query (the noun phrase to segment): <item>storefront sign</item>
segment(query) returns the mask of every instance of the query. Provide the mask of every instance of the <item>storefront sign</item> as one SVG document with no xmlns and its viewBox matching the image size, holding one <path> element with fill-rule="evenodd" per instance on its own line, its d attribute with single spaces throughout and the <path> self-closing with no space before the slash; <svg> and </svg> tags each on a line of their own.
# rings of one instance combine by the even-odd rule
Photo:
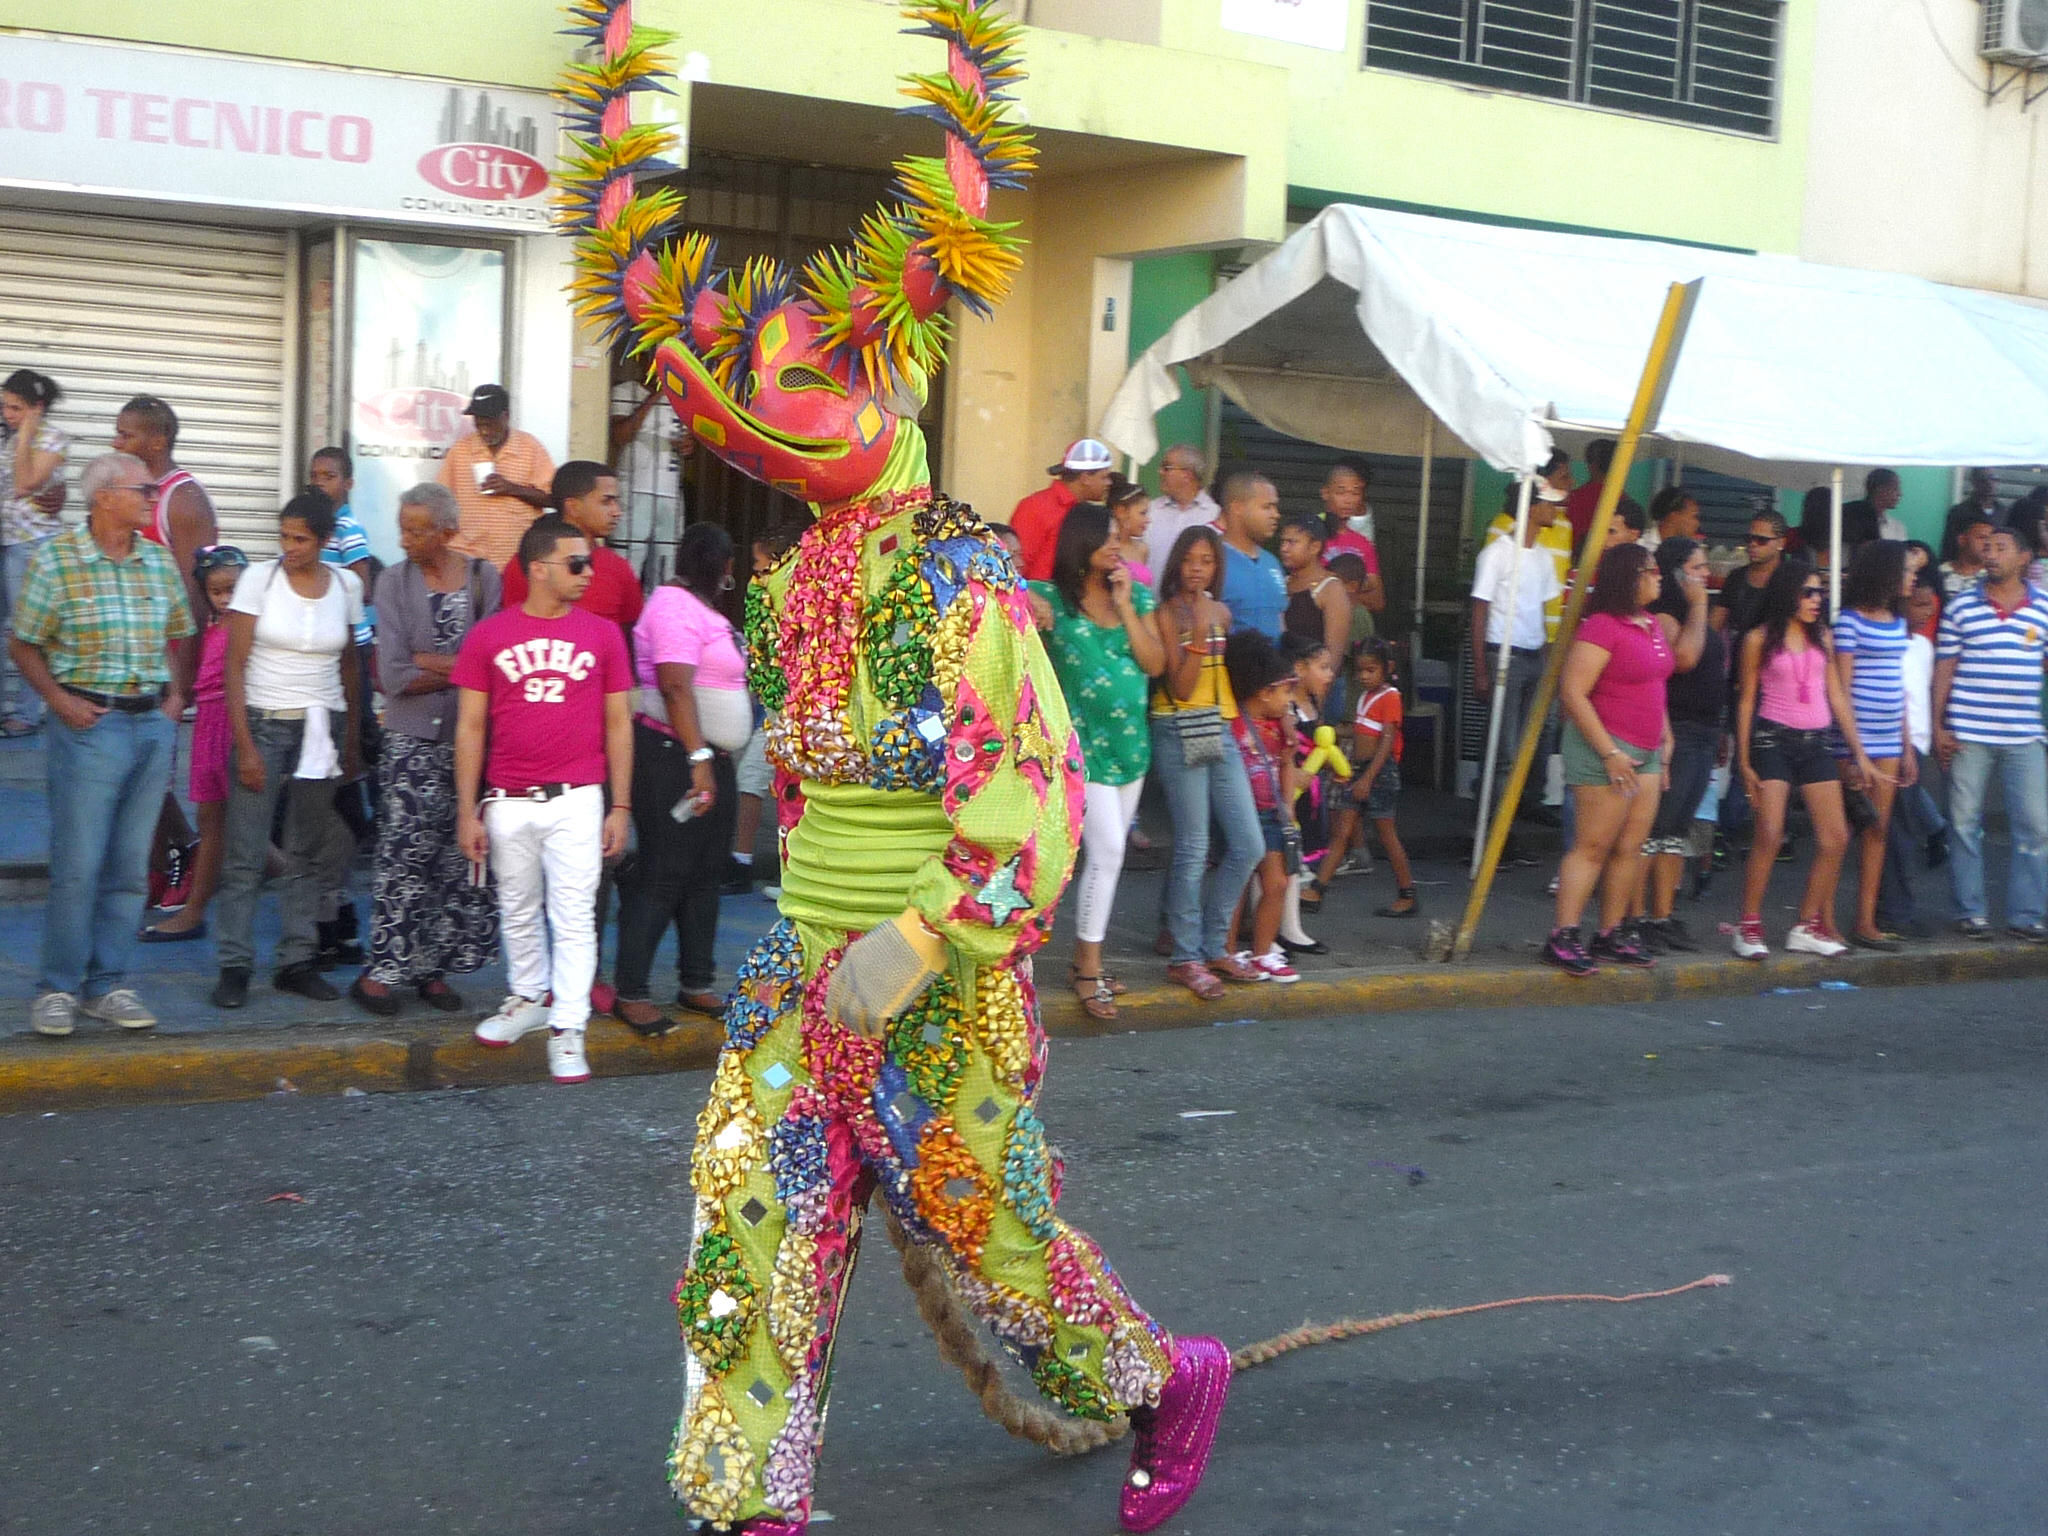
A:
<svg viewBox="0 0 2048 1536">
<path fill-rule="evenodd" d="M 1338 51 L 1345 49 L 1350 0 L 1221 0 L 1220 23 L 1225 29 L 1285 42 Z"/>
<path fill-rule="evenodd" d="M 0 34 L 0 186 L 44 188 L 228 207 L 259 207 L 513 231 L 544 230 L 556 133 L 555 106 L 546 95 L 209 55 Z"/>
<path fill-rule="evenodd" d="M 502 381 L 505 264 L 502 252 L 482 248 L 358 239 L 352 242 L 352 337 L 349 421 L 356 482 L 351 505 L 379 559 L 398 560 L 396 498 L 409 486 L 435 478 L 448 447 L 473 428 L 462 410 L 476 385 Z"/>
</svg>

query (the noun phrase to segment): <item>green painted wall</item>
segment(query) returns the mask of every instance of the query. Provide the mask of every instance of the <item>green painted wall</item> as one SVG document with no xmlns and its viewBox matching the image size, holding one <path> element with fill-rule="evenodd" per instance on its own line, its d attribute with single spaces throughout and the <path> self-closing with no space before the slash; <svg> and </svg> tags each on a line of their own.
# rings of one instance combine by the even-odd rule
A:
<svg viewBox="0 0 2048 1536">
<path fill-rule="evenodd" d="M 1180 316 L 1214 291 L 1214 261 L 1207 251 L 1141 258 L 1133 263 L 1131 309 L 1129 325 L 1129 357 L 1133 360 L 1163 335 Z M 1180 378 L 1182 397 L 1155 417 L 1161 450 L 1181 442 L 1203 443 L 1206 433 L 1207 393 L 1190 388 L 1184 375 Z M 1141 469 L 1142 480 L 1156 492 L 1158 455 Z"/>
</svg>

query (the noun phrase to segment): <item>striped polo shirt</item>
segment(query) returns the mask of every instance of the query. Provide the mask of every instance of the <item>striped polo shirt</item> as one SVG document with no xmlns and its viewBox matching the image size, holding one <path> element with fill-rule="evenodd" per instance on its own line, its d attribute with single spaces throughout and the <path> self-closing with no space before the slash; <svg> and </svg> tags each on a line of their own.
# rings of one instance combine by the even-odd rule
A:
<svg viewBox="0 0 2048 1536">
<path fill-rule="evenodd" d="M 1904 618 L 1871 619 L 1850 608 L 1836 622 L 1833 635 L 1837 653 L 1854 657 L 1850 694 L 1857 734 L 1866 755 L 1872 758 L 1897 757 L 1903 753 L 1903 722 L 1905 706 L 1903 664 L 1909 641 L 1909 629 Z"/>
<path fill-rule="evenodd" d="M 2048 644 L 2048 595 L 2029 585 L 2019 606 L 2009 612 L 1998 607 L 1979 585 L 1960 592 L 1948 604 L 1940 622 L 1937 657 L 1957 663 L 1948 703 L 1947 726 L 1960 740 L 1996 745 L 2020 745 L 2043 741 L 2042 691 Z"/>
</svg>

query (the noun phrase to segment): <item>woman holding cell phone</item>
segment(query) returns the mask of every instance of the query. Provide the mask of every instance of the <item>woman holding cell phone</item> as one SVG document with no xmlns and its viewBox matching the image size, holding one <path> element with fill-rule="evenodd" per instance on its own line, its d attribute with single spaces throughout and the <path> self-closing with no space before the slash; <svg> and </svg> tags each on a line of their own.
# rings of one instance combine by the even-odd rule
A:
<svg viewBox="0 0 2048 1536">
<path fill-rule="evenodd" d="M 737 807 L 736 754 L 744 749 L 754 729 L 742 643 L 717 604 L 733 586 L 731 536 L 716 524 L 698 523 L 686 528 L 677 548 L 675 577 L 650 595 L 632 633 L 635 673 L 633 806 L 637 838 L 637 859 L 622 873 L 615 1016 L 642 1034 L 658 1034 L 670 1026 L 670 1017 L 650 997 L 649 974 L 662 933 L 673 924 L 678 938 L 679 1004 L 686 1010 L 715 1016 L 723 1012 L 724 995 L 715 990 L 715 943 L 721 891 Z"/>
</svg>

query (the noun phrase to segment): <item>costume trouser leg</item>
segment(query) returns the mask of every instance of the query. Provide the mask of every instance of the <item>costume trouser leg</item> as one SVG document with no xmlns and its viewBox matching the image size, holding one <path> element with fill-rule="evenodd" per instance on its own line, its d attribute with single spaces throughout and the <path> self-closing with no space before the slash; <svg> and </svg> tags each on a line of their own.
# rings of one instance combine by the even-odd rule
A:
<svg viewBox="0 0 2048 1536">
<path fill-rule="evenodd" d="M 1033 1109 L 1044 1055 L 1032 994 L 1012 970 L 979 970 L 970 1007 L 947 976 L 875 1042 L 826 1021 L 821 1004 L 838 951 L 808 977 L 796 928 L 786 921 L 770 931 L 743 966 L 723 1052 L 693 1152 L 697 1237 L 676 1301 L 689 1355 L 689 1397 L 671 1461 L 671 1485 L 695 1515 L 726 1524 L 760 1515 L 806 1520 L 829 1383 L 833 1338 L 858 1239 L 861 1204 L 877 1189 L 913 1240 L 937 1252 L 962 1298 L 1031 1372 L 1041 1392 L 1071 1412 L 1099 1419 L 1154 1402 L 1170 1371 L 1170 1338 L 1133 1303 L 1094 1243 L 1055 1217 L 1059 1177 Z"/>
</svg>

